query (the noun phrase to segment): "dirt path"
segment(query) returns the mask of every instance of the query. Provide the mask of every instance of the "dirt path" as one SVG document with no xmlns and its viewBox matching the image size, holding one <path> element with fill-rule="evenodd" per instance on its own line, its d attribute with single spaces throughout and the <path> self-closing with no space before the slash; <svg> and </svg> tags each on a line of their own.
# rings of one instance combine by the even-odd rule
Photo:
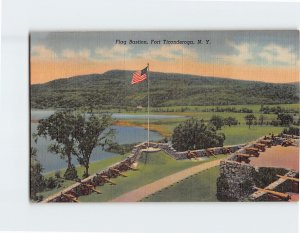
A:
<svg viewBox="0 0 300 233">
<path fill-rule="evenodd" d="M 160 190 L 169 186 L 186 178 L 190 176 L 198 173 L 205 170 L 219 165 L 219 164 L 222 159 L 218 159 L 220 160 L 217 160 L 201 164 L 198 165 L 184 170 L 165 177 L 154 182 L 143 186 L 139 188 L 126 193 L 110 201 L 113 202 L 135 202 L 139 201 L 148 196 Z"/>
</svg>

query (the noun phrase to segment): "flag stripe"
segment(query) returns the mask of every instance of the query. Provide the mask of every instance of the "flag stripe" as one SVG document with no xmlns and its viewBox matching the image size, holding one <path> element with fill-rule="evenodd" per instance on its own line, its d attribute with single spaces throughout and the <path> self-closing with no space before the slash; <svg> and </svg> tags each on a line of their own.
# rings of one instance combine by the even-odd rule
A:
<svg viewBox="0 0 300 233">
<path fill-rule="evenodd" d="M 132 78 L 131 84 L 136 84 L 145 80 L 148 78 L 147 75 L 147 69 L 149 67 L 144 68 L 143 70 L 134 72 Z"/>
</svg>

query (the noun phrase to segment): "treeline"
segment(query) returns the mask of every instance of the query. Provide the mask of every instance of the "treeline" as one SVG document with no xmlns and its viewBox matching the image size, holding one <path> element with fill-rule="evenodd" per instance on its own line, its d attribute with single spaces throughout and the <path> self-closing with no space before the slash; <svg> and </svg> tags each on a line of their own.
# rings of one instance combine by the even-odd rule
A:
<svg viewBox="0 0 300 233">
<path fill-rule="evenodd" d="M 257 125 L 261 126 L 265 125 L 280 126 L 295 126 L 299 127 L 300 125 L 300 119 L 298 118 L 294 119 L 293 115 L 285 113 L 281 113 L 277 114 L 277 118 L 270 121 L 266 120 L 264 115 L 262 114 L 257 117 L 253 114 L 252 113 L 244 116 L 245 122 L 245 124 L 249 126 L 249 128 L 253 125 Z M 215 126 L 218 131 L 220 129 L 224 126 L 229 126 L 236 125 L 240 124 L 236 118 L 232 117 L 228 117 L 224 118 L 218 115 L 214 115 L 210 118 L 209 123 Z"/>
<path fill-rule="evenodd" d="M 292 109 L 284 108 L 280 106 L 268 106 L 262 105 L 260 109 L 260 112 L 264 114 L 271 114 L 288 113 L 293 113 L 297 114 L 299 113 L 299 109 Z"/>
<path fill-rule="evenodd" d="M 220 78 L 204 77 L 189 75 L 151 72 L 150 89 L 150 107 L 190 106 L 232 105 L 245 104 L 258 104 L 299 103 L 298 85 L 294 84 L 276 84 Z M 55 80 L 44 84 L 31 85 L 31 107 L 40 109 L 47 108 L 83 108 L 106 109 L 114 108 L 123 110 L 126 107 L 147 106 L 147 81 L 136 85 L 131 85 L 132 71 L 125 71 L 116 70 L 100 74 L 83 75 L 64 79 Z M 225 109 L 218 109 L 221 111 L 228 111 Z"/>
<path fill-rule="evenodd" d="M 231 107 L 223 107 L 207 108 L 203 109 L 198 107 L 192 107 L 184 106 L 186 107 L 174 108 L 154 108 L 150 110 L 153 112 L 224 112 L 243 113 L 253 113 L 253 110 L 245 107 L 241 108 Z"/>
</svg>

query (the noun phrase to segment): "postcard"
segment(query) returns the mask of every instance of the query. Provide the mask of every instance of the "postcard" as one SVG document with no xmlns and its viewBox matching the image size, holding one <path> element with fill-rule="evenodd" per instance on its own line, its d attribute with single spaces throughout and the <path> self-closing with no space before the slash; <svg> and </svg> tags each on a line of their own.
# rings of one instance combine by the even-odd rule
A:
<svg viewBox="0 0 300 233">
<path fill-rule="evenodd" d="M 185 202 L 253 202 L 276 201 L 289 202 L 298 201 L 299 187 L 299 30 L 268 30 L 224 31 L 32 31 L 30 35 L 30 161 L 30 200 L 35 203 L 74 202 Z"/>
</svg>

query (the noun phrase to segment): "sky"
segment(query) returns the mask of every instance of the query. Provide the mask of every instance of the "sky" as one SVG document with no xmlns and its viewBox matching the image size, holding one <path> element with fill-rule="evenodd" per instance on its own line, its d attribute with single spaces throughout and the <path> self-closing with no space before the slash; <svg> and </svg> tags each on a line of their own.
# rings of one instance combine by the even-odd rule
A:
<svg viewBox="0 0 300 233">
<path fill-rule="evenodd" d="M 244 80 L 250 80 L 277 83 L 299 82 L 299 31 L 285 31 L 164 31 L 146 31 L 132 32 L 128 31 L 94 32 L 87 31 L 75 32 L 31 32 L 30 37 L 30 76 L 32 84 L 42 83 L 61 78 L 65 78 L 83 74 L 100 73 L 115 69 L 122 70 L 138 70 L 144 68 L 149 62 L 149 71 L 153 71 L 199 75 L 203 76 L 222 77 Z M 195 44 L 179 44 L 169 43 L 163 44 L 164 40 L 175 41 L 193 41 Z M 149 44 L 129 44 L 130 40 L 135 41 L 147 41 Z M 126 40 L 126 44 L 119 42 Z"/>
</svg>

